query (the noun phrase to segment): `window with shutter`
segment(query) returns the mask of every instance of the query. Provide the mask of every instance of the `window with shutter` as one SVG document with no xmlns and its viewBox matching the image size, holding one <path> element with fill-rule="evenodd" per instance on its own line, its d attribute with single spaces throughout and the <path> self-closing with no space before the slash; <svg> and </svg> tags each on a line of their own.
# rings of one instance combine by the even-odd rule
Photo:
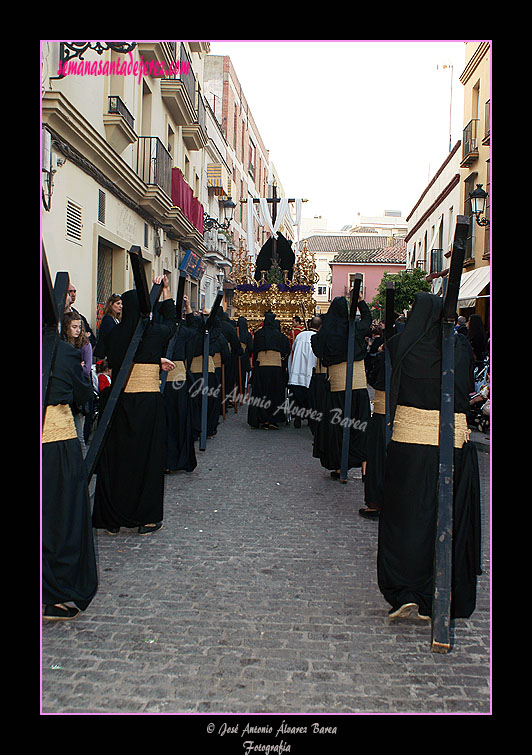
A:
<svg viewBox="0 0 532 755">
<path fill-rule="evenodd" d="M 82 219 L 82 208 L 67 198 L 66 217 L 66 235 L 69 239 L 81 242 L 82 238 L 82 230 L 83 226 Z"/>
<path fill-rule="evenodd" d="M 106 201 L 106 195 L 104 191 L 100 190 L 99 189 L 98 206 L 98 221 L 105 225 Z"/>
</svg>

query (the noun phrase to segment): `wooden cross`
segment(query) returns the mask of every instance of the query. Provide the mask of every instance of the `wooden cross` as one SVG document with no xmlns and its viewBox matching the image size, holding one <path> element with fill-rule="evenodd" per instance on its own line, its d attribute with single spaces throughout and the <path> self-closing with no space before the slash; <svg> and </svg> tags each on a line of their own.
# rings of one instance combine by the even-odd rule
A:
<svg viewBox="0 0 532 755">
<path fill-rule="evenodd" d="M 270 198 L 266 198 L 266 202 L 272 205 L 272 211 L 271 216 L 274 225 L 277 217 L 277 204 L 281 201 L 281 197 L 277 197 L 277 187 L 274 183 L 272 191 L 273 196 Z M 277 240 L 273 237 L 273 243 L 272 260 L 277 262 Z M 296 198 L 289 198 L 287 202 L 292 203 L 296 202 Z M 260 198 L 253 198 L 253 203 L 260 203 Z M 240 199 L 241 203 L 247 203 L 248 199 Z M 301 202 L 307 202 L 309 199 L 302 199 Z"/>
</svg>

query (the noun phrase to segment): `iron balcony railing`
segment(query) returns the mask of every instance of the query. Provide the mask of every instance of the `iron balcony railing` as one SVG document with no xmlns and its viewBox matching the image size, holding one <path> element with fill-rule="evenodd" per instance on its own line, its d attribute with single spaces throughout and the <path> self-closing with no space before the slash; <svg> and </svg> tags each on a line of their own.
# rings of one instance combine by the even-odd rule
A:
<svg viewBox="0 0 532 755">
<path fill-rule="evenodd" d="M 190 58 L 182 41 L 179 48 L 179 57 L 175 59 L 179 63 L 177 72 L 167 77 L 170 79 L 181 80 L 183 83 L 191 104 L 195 107 L 196 80 L 193 72 Z"/>
<path fill-rule="evenodd" d="M 158 186 L 169 196 L 171 196 L 171 179 L 172 159 L 170 154 L 166 149 L 161 141 L 158 137 L 150 136 L 140 136 L 136 144 L 136 170 L 137 174 L 145 184 Z"/>
<path fill-rule="evenodd" d="M 134 119 L 133 117 L 119 96 L 114 95 L 108 97 L 108 113 L 121 115 L 130 126 L 134 129 Z"/>
<path fill-rule="evenodd" d="M 463 146 L 462 159 L 466 158 L 469 155 L 478 152 L 478 133 L 479 119 L 472 119 L 463 130 Z"/>
<path fill-rule="evenodd" d="M 440 249 L 432 249 L 430 253 L 430 273 L 442 272 L 443 266 L 443 249 L 439 248 Z"/>
<path fill-rule="evenodd" d="M 197 95 L 197 106 L 196 110 L 199 124 L 201 129 L 205 134 L 207 133 L 206 118 L 206 109 L 199 85 L 198 84 Z"/>
</svg>

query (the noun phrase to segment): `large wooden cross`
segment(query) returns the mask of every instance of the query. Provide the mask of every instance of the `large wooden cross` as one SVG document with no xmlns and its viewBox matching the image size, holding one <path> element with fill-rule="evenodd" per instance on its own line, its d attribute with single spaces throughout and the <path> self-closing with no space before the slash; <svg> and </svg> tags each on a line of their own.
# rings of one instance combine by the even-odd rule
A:
<svg viewBox="0 0 532 755">
<path fill-rule="evenodd" d="M 69 283 L 69 274 L 65 272 L 57 272 L 53 287 L 45 250 L 43 244 L 42 249 L 42 358 L 41 366 L 42 374 L 42 399 L 43 421 L 55 359 L 58 343 L 60 339 L 60 326 L 65 306 L 67 291 Z"/>
<path fill-rule="evenodd" d="M 456 310 L 470 219 L 466 216 L 458 215 L 449 270 L 448 282 L 443 305 L 442 332 L 442 368 L 439 449 L 439 463 L 437 529 L 435 541 L 435 555 L 432 628 L 432 652 L 449 653 L 451 643 L 450 636 L 453 551 L 453 507 L 454 487 L 453 483 L 454 467 L 454 397 L 455 367 L 454 356 L 455 340 L 454 331 Z"/>
<path fill-rule="evenodd" d="M 272 198 L 266 198 L 266 202 L 272 205 L 272 209 L 271 216 L 274 225 L 277 217 L 277 206 L 280 202 L 282 198 L 277 196 L 277 186 L 273 183 L 272 192 Z M 272 261 L 277 261 L 277 240 L 273 237 Z M 287 202 L 292 203 L 297 201 L 295 198 L 289 198 Z M 260 203 L 260 198 L 253 198 L 253 203 Z M 247 203 L 247 198 L 239 200 L 243 203 Z M 301 202 L 307 202 L 307 199 L 302 199 Z"/>
<path fill-rule="evenodd" d="M 153 309 L 161 293 L 162 283 L 153 285 L 150 293 L 148 289 L 140 246 L 132 246 L 129 252 L 140 308 L 139 320 L 117 375 L 113 375 L 111 390 L 103 413 L 99 421 L 85 460 L 87 468 L 89 481 L 94 473 L 106 438 L 110 428 L 120 394 L 125 386 L 131 370 L 136 352 L 149 323 Z"/>
</svg>

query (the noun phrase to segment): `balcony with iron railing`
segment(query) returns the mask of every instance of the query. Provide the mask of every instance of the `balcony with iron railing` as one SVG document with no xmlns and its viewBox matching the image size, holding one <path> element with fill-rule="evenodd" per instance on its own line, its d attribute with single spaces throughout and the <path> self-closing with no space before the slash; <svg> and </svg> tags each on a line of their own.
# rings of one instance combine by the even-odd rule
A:
<svg viewBox="0 0 532 755">
<path fill-rule="evenodd" d="M 473 119 L 468 123 L 463 132 L 462 155 L 461 167 L 467 167 L 477 160 L 479 155 L 478 150 L 478 141 L 479 119 Z"/>
<path fill-rule="evenodd" d="M 441 272 L 443 268 L 443 248 L 436 248 L 431 250 L 430 255 L 430 273 L 434 273 Z"/>
<path fill-rule="evenodd" d="M 177 125 L 188 126 L 197 122 L 196 99 L 196 81 L 189 56 L 183 43 L 181 42 L 178 49 L 176 44 L 175 50 L 176 58 L 173 72 L 161 78 L 161 95 Z"/>
<path fill-rule="evenodd" d="M 121 115 L 133 130 L 134 126 L 134 119 L 124 103 L 120 97 L 116 95 L 112 95 L 108 97 L 108 114 L 114 114 Z"/>
<path fill-rule="evenodd" d="M 196 92 L 195 106 L 196 112 L 196 120 L 192 123 L 183 127 L 182 132 L 183 140 L 188 149 L 192 151 L 199 150 L 206 146 L 208 139 L 206 123 L 206 107 L 201 93 L 201 89 L 198 84 Z"/>
<path fill-rule="evenodd" d="M 104 113 L 103 118 L 104 127 L 107 141 L 115 150 L 120 155 L 128 145 L 134 143 L 137 137 L 134 128 L 134 119 L 124 103 L 120 97 L 116 95 L 108 96 L 108 104 L 107 113 Z"/>
<path fill-rule="evenodd" d="M 137 141 L 134 152 L 134 168 L 137 174 L 146 185 L 151 186 L 157 186 L 170 197 L 171 193 L 172 159 L 170 154 L 166 149 L 159 138 L 154 136 L 140 136 Z"/>
<path fill-rule="evenodd" d="M 482 142 L 484 146 L 490 146 L 490 99 L 485 104 L 485 111 L 484 115 L 485 117 L 484 122 L 485 120 L 484 136 Z"/>
</svg>

